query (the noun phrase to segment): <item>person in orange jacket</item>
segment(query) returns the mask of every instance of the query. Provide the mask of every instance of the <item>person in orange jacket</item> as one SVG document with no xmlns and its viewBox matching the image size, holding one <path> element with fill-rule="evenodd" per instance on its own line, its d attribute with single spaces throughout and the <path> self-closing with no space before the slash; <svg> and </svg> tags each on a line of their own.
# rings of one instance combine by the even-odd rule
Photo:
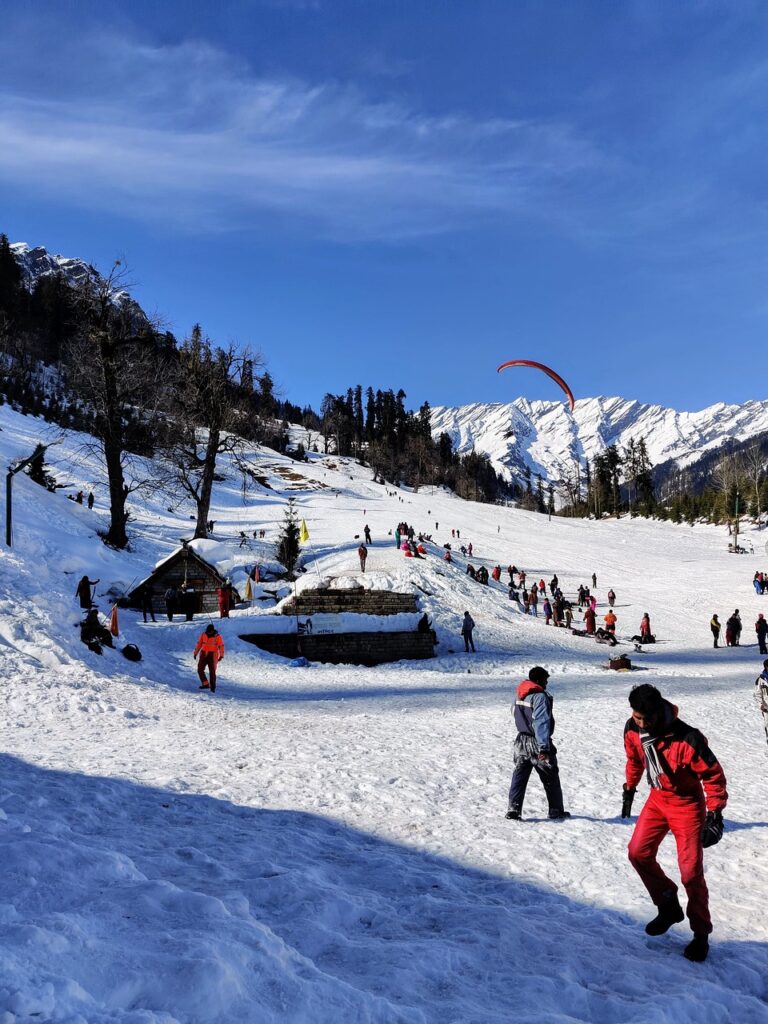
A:
<svg viewBox="0 0 768 1024">
<path fill-rule="evenodd" d="M 615 635 L 617 619 L 615 613 L 611 610 L 604 616 L 605 627 L 606 631 L 613 635 Z"/>
<path fill-rule="evenodd" d="M 217 666 L 224 656 L 224 644 L 223 639 L 214 626 L 209 624 L 199 638 L 193 654 L 198 660 L 197 668 L 200 681 L 200 689 L 209 689 L 213 693 L 216 689 L 216 672 Z M 207 667 L 209 671 L 209 678 L 207 678 L 205 672 Z"/>
</svg>

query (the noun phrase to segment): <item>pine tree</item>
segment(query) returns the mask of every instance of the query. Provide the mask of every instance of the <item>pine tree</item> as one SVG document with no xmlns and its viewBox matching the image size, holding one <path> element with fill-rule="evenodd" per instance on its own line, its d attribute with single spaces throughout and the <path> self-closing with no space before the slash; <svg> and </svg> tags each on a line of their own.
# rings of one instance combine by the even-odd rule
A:
<svg viewBox="0 0 768 1024">
<path fill-rule="evenodd" d="M 279 562 L 285 566 L 289 578 L 294 579 L 294 570 L 300 556 L 300 542 L 299 538 L 300 532 L 294 498 L 290 498 L 284 514 L 282 528 L 276 546 L 276 555 Z"/>
</svg>

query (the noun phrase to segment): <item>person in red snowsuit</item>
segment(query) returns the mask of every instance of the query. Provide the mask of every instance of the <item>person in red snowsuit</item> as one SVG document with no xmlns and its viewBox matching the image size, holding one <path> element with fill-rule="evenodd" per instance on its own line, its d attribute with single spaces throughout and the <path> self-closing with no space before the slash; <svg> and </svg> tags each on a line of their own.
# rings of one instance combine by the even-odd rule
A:
<svg viewBox="0 0 768 1024">
<path fill-rule="evenodd" d="M 193 654 L 198 660 L 197 670 L 200 681 L 200 689 L 209 689 L 213 693 L 216 689 L 216 672 L 217 666 L 224 656 L 224 644 L 223 639 L 214 626 L 209 624 L 199 638 Z M 209 671 L 209 678 L 206 678 L 205 671 L 207 667 Z"/>
<path fill-rule="evenodd" d="M 219 612 L 221 618 L 228 617 L 231 605 L 232 593 L 231 585 L 226 581 L 223 586 L 217 589 L 217 596 Z"/>
<path fill-rule="evenodd" d="M 703 845 L 712 845 L 723 836 L 722 812 L 727 802 L 726 780 L 722 768 L 701 732 L 679 720 L 677 707 L 665 700 L 653 685 L 645 684 L 633 688 L 628 697 L 633 713 L 625 726 L 626 779 L 621 817 L 629 817 L 637 785 L 645 773 L 651 787 L 649 796 L 640 814 L 628 847 L 629 859 L 658 909 L 658 915 L 645 926 L 649 935 L 661 935 L 684 917 L 678 898 L 678 887 L 665 873 L 657 861 L 657 850 L 670 830 L 676 841 L 681 880 L 688 897 L 687 914 L 694 937 L 683 952 L 689 960 L 702 961 L 708 954 L 708 937 L 712 929 L 703 859 Z"/>
<path fill-rule="evenodd" d="M 596 618 L 595 613 L 591 608 L 587 608 L 583 617 L 587 633 L 591 635 L 595 634 L 596 624 Z"/>
</svg>

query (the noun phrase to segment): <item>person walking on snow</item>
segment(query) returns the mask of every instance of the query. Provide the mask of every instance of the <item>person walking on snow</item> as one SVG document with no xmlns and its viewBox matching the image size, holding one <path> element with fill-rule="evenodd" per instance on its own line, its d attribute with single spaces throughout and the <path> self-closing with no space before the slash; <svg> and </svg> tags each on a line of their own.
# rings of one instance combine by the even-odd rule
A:
<svg viewBox="0 0 768 1024">
<path fill-rule="evenodd" d="M 593 573 L 591 578 L 592 580 L 592 588 L 596 590 L 597 584 L 597 578 L 595 573 Z"/>
<path fill-rule="evenodd" d="M 95 500 L 94 495 L 91 490 L 88 495 L 87 502 L 87 506 L 89 510 L 92 510 L 94 505 Z"/>
<path fill-rule="evenodd" d="M 154 599 L 154 587 L 151 582 L 146 582 L 140 591 L 141 599 L 141 607 L 144 623 L 147 623 L 147 615 L 150 614 L 152 622 L 156 622 L 153 605 Z"/>
<path fill-rule="evenodd" d="M 552 608 L 549 599 L 545 598 L 543 602 L 543 613 L 545 617 L 545 625 L 549 625 L 552 617 Z"/>
<path fill-rule="evenodd" d="M 361 572 L 365 573 L 365 568 L 367 557 L 368 552 L 367 547 L 363 544 L 361 544 L 358 549 L 358 553 L 360 562 L 360 566 Z"/>
<path fill-rule="evenodd" d="M 81 609 L 89 609 L 93 604 L 91 588 L 98 584 L 100 580 L 91 581 L 86 574 L 80 580 L 76 589 L 76 596 L 79 600 Z"/>
<path fill-rule="evenodd" d="M 759 647 L 759 653 L 764 654 L 768 654 L 768 649 L 766 646 L 766 637 L 768 634 L 768 621 L 765 620 L 763 613 L 759 613 L 755 626 L 755 631 L 757 636 Z"/>
<path fill-rule="evenodd" d="M 614 606 L 616 596 L 614 590 L 610 589 L 607 594 L 608 603 L 610 608 L 613 608 Z"/>
<path fill-rule="evenodd" d="M 200 682 L 200 689 L 210 689 L 211 693 L 216 691 L 217 666 L 224 657 L 224 644 L 223 639 L 211 622 L 200 636 L 192 656 L 198 659 L 197 669 Z M 206 678 L 205 671 L 207 667 L 210 678 Z"/>
<path fill-rule="evenodd" d="M 713 614 L 710 624 L 711 631 L 713 635 L 713 647 L 718 649 L 718 642 L 721 630 L 721 624 L 719 621 L 717 614 Z"/>
<path fill-rule="evenodd" d="M 475 623 L 470 614 L 469 611 L 465 611 L 461 629 L 461 634 L 464 640 L 465 646 L 465 652 L 475 652 L 475 648 L 473 640 L 473 630 L 475 627 Z"/>
<path fill-rule="evenodd" d="M 528 672 L 528 678 L 519 684 L 512 710 L 517 733 L 514 746 L 514 769 L 509 790 L 507 819 L 521 820 L 526 788 L 534 768 L 543 784 L 549 807 L 548 813 L 549 819 L 561 821 L 570 817 L 570 813 L 564 810 L 556 751 L 552 738 L 555 724 L 553 713 L 553 696 L 547 692 L 549 674 L 542 666 L 536 666 Z"/>
<path fill-rule="evenodd" d="M 605 628 L 608 633 L 615 636 L 617 617 L 613 611 L 609 610 L 609 612 L 604 616 Z"/>
<path fill-rule="evenodd" d="M 651 638 L 652 634 L 649 613 L 645 612 L 642 617 L 639 630 L 640 634 L 640 643 L 645 644 L 652 642 Z"/>
<path fill-rule="evenodd" d="M 712 927 L 704 870 L 703 849 L 719 842 L 723 833 L 722 812 L 728 800 L 725 774 L 702 733 L 678 719 L 678 708 L 664 699 L 655 686 L 643 684 L 633 688 L 628 695 L 632 713 L 625 726 L 626 780 L 623 787 L 622 818 L 629 818 L 637 785 L 645 773 L 650 786 L 649 796 L 640 814 L 628 847 L 628 856 L 658 910 L 658 915 L 645 926 L 647 935 L 661 935 L 685 917 L 678 898 L 678 887 L 664 872 L 656 858 L 658 849 L 670 830 L 676 841 L 681 880 L 688 898 L 687 914 L 694 939 L 683 950 L 687 959 L 699 962 L 707 958 Z"/>
<path fill-rule="evenodd" d="M 366 524 L 364 527 L 364 534 L 365 544 L 370 546 L 371 542 L 371 532 L 369 526 Z"/>
</svg>

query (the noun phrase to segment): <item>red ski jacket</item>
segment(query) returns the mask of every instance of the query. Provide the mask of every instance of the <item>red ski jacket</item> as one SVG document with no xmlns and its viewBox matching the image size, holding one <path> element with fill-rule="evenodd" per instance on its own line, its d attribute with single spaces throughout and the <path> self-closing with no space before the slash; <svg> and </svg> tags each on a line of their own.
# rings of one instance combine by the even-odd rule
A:
<svg viewBox="0 0 768 1024">
<path fill-rule="evenodd" d="M 677 718 L 678 708 L 665 701 L 668 716 L 670 720 L 667 726 L 654 742 L 663 769 L 659 778 L 661 792 L 682 796 L 700 796 L 703 787 L 708 811 L 722 810 L 726 805 L 728 797 L 724 772 L 702 733 Z M 626 757 L 626 782 L 628 787 L 633 788 L 640 782 L 646 768 L 639 728 L 631 717 L 625 725 L 624 738 Z"/>
</svg>

